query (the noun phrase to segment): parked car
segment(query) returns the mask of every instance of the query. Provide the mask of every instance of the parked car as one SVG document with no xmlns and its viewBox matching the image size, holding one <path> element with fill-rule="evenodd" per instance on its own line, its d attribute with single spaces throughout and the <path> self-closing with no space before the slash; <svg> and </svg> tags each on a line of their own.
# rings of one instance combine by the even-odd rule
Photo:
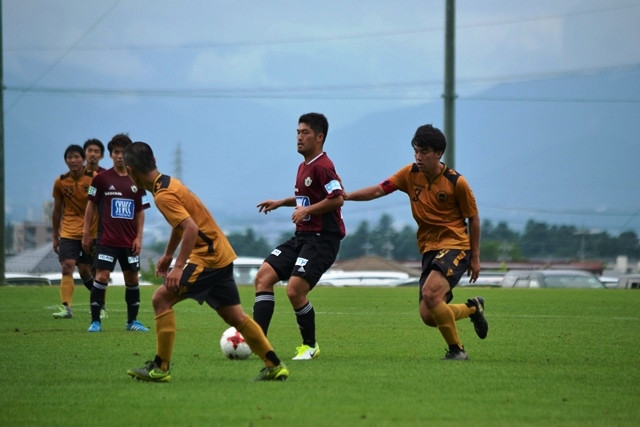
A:
<svg viewBox="0 0 640 427">
<path fill-rule="evenodd" d="M 122 272 L 118 270 L 110 273 L 109 281 L 109 285 L 118 286 L 124 286 L 124 276 Z M 60 285 L 62 279 L 62 275 L 59 271 L 54 273 L 49 273 L 41 275 L 42 278 L 48 280 L 51 285 L 58 286 Z M 75 286 L 84 286 L 84 283 L 81 278 L 79 273 L 75 270 L 73 274 L 74 282 Z M 139 282 L 139 286 L 151 285 L 151 283 L 141 280 Z"/>
<path fill-rule="evenodd" d="M 61 272 L 54 272 L 52 273 L 41 274 L 40 276 L 45 279 L 49 281 L 51 285 L 59 286 L 62 278 Z M 74 281 L 75 286 L 82 286 L 84 285 L 79 273 L 76 271 L 74 271 L 73 275 Z"/>
<path fill-rule="evenodd" d="M 584 288 L 605 289 L 604 284 L 593 274 L 585 271 L 575 270 L 551 270 L 516 270 L 507 272 L 501 283 L 501 287 L 506 288 Z"/>
<path fill-rule="evenodd" d="M 626 274 L 619 277 L 617 284 L 617 288 L 628 289 L 640 289 L 640 274 Z"/>
<path fill-rule="evenodd" d="M 417 284 L 418 278 L 411 277 L 408 273 L 393 271 L 346 271 L 330 269 L 321 277 L 317 285 L 324 286 L 336 286 L 340 287 L 345 286 L 402 286 Z"/>
<path fill-rule="evenodd" d="M 460 280 L 457 286 L 464 287 L 472 287 L 476 286 L 481 287 L 500 287 L 502 281 L 505 276 L 505 272 L 499 272 L 489 271 L 485 272 L 481 271 L 479 276 L 475 282 L 473 283 L 470 282 L 470 277 L 465 274 Z"/>
<path fill-rule="evenodd" d="M 234 276 L 235 280 L 238 285 L 253 285 L 255 277 L 260 267 L 264 260 L 264 258 L 258 257 L 247 257 L 239 256 L 234 261 Z M 172 269 L 175 263 L 175 258 L 171 261 L 170 269 Z"/>
<path fill-rule="evenodd" d="M 618 284 L 619 280 L 619 278 L 618 277 L 610 276 L 598 276 L 598 278 L 603 284 L 606 288 L 616 288 Z"/>
<path fill-rule="evenodd" d="M 5 284 L 9 286 L 26 285 L 44 285 L 48 286 L 51 285 L 50 281 L 46 278 L 34 275 L 29 274 L 17 273 L 12 273 L 8 272 L 10 273 L 5 273 Z"/>
</svg>

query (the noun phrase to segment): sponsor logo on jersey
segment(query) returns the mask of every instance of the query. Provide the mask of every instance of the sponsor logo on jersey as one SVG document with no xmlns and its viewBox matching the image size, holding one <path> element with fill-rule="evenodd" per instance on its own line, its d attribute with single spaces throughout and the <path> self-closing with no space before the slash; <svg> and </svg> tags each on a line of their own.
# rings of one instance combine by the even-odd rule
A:
<svg viewBox="0 0 640 427">
<path fill-rule="evenodd" d="M 306 179 L 305 177 L 304 183 L 306 187 L 308 187 L 312 184 L 312 180 L 311 177 L 307 177 Z"/>
<path fill-rule="evenodd" d="M 275 249 L 270 253 L 275 256 L 279 256 L 281 253 L 281 251 L 277 249 Z"/>
<path fill-rule="evenodd" d="M 310 206 L 310 200 L 308 196 L 296 196 L 296 206 Z M 309 221 L 311 217 L 309 216 L 311 215 L 307 215 L 303 220 L 304 221 Z"/>
<path fill-rule="evenodd" d="M 96 194 L 96 188 L 92 186 L 90 186 L 88 190 L 88 194 L 91 196 L 95 196 Z"/>
<path fill-rule="evenodd" d="M 125 219 L 132 220 L 134 217 L 134 201 L 130 199 L 113 198 L 111 201 L 111 217 L 117 219 Z"/>
<path fill-rule="evenodd" d="M 128 259 L 128 263 L 131 264 L 135 264 L 139 263 L 139 256 L 129 256 Z"/>
</svg>

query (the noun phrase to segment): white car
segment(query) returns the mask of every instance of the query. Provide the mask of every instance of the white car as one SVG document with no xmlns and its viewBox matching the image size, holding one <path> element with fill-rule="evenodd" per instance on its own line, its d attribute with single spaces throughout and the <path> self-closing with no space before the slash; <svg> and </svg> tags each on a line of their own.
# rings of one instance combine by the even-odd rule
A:
<svg viewBox="0 0 640 427">
<path fill-rule="evenodd" d="M 545 270 L 516 270 L 507 272 L 501 283 L 502 288 L 583 288 L 606 289 L 603 283 L 593 274 L 585 271 L 577 270 L 558 270 L 549 269 Z"/>
<path fill-rule="evenodd" d="M 9 272 L 5 274 L 5 285 L 11 286 L 24 285 L 46 285 L 48 286 L 52 284 L 47 278 L 39 276 L 29 274 L 21 273 L 13 273 Z"/>
<path fill-rule="evenodd" d="M 417 283 L 418 278 L 412 278 L 408 273 L 393 271 L 353 271 L 329 270 L 319 280 L 318 285 L 333 286 L 401 286 L 411 282 Z"/>
</svg>

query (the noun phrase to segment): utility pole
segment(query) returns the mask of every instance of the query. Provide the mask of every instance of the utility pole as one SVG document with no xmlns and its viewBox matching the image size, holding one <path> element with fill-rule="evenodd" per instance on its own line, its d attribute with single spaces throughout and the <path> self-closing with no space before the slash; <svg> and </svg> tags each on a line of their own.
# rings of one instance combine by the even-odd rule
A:
<svg viewBox="0 0 640 427">
<path fill-rule="evenodd" d="M 182 181 L 182 165 L 183 167 L 182 160 L 182 154 L 181 145 L 182 144 L 178 143 L 175 152 L 175 177 L 180 180 Z"/>
<path fill-rule="evenodd" d="M 4 91 L 3 68 L 3 43 L 2 34 L 3 30 L 2 25 L 2 1 L 0 0 L 0 115 L 0 189 L 0 274 L 0 285 L 5 284 L 5 262 L 6 248 L 5 215 L 5 162 L 4 139 L 4 107 L 3 103 Z"/>
<path fill-rule="evenodd" d="M 456 96 L 455 91 L 455 0 L 446 0 L 445 35 L 445 55 L 444 90 L 444 132 L 447 142 L 447 147 L 444 156 L 444 161 L 447 166 L 455 169 L 455 100 Z"/>
</svg>

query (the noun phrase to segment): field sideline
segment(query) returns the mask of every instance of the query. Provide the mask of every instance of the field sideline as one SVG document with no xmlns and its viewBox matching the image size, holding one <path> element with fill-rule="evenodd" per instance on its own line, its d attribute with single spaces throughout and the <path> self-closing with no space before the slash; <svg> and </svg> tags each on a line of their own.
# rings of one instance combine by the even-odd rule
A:
<svg viewBox="0 0 640 427">
<path fill-rule="evenodd" d="M 269 333 L 273 345 L 292 373 L 286 383 L 252 383 L 262 364 L 254 355 L 248 361 L 228 361 L 222 355 L 217 342 L 226 325 L 209 309 L 189 300 L 176 306 L 178 329 L 170 384 L 149 384 L 129 379 L 126 368 L 139 367 L 155 353 L 154 323 L 150 301 L 154 286 L 142 287 L 142 304 L 139 320 L 153 329 L 151 333 L 125 332 L 126 312 L 123 287 L 110 287 L 107 293 L 108 318 L 103 322 L 103 333 L 87 334 L 90 321 L 87 290 L 76 286 L 73 320 L 55 320 L 51 315 L 58 300 L 58 287 L 0 287 L 0 392 L 0 426 L 98 425 L 169 426 L 185 425 L 274 426 L 391 426 L 435 425 L 442 426 L 636 426 L 640 417 L 640 292 L 633 290 L 546 289 L 455 289 L 454 303 L 479 294 L 485 297 L 490 331 L 486 340 L 478 340 L 468 319 L 457 322 L 470 362 L 444 362 L 445 344 L 438 332 L 421 324 L 417 311 L 417 288 L 341 288 L 319 287 L 309 295 L 315 308 L 321 357 L 309 362 L 290 361 L 300 340 L 294 317 L 283 288 L 276 289 L 276 311 Z M 253 301 L 253 287 L 240 286 L 243 306 L 249 314 Z"/>
</svg>

